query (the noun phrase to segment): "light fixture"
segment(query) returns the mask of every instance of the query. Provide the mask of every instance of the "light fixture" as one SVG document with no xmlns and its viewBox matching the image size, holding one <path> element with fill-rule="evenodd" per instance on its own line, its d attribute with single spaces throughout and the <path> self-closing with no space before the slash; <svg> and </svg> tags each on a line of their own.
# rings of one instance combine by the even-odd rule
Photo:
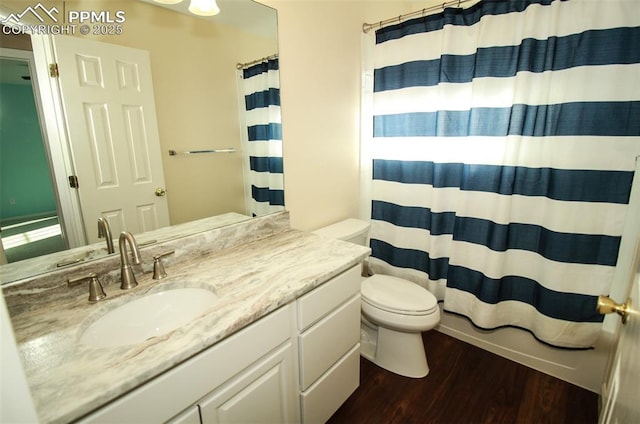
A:
<svg viewBox="0 0 640 424">
<path fill-rule="evenodd" d="M 183 1 L 184 0 L 154 0 L 155 2 L 163 4 L 177 4 Z"/>
<path fill-rule="evenodd" d="M 202 16 L 212 16 L 218 14 L 220 10 L 215 0 L 191 0 L 188 10 L 192 13 Z"/>
</svg>

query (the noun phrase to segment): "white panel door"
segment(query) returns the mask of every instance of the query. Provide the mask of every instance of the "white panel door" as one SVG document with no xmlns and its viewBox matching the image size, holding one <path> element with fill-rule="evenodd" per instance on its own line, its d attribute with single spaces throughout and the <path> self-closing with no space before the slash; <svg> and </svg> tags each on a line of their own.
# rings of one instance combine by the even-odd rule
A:
<svg viewBox="0 0 640 424">
<path fill-rule="evenodd" d="M 137 234 L 169 225 L 169 217 L 166 196 L 156 196 L 156 189 L 165 187 L 149 56 L 146 51 L 68 36 L 55 36 L 54 50 L 59 69 L 59 82 L 74 165 L 79 182 L 78 191 L 88 243 L 97 242 L 97 218 L 106 218 L 115 236 L 125 230 Z"/>
<path fill-rule="evenodd" d="M 640 279 L 640 238 L 636 250 L 633 272 L 631 276 L 632 288 L 630 296 L 630 315 L 627 323 L 621 326 L 616 351 L 613 358 L 613 363 L 609 378 L 609 391 L 606 403 L 599 421 L 605 424 L 615 424 L 636 423 L 640 422 L 640 309 L 638 308 Z"/>
<path fill-rule="evenodd" d="M 613 424 L 640 423 L 640 158 L 637 158 L 634 179 L 625 228 L 623 233 L 618 265 L 625 281 L 628 285 L 622 289 L 622 293 L 616 293 L 614 300 L 618 302 L 625 302 L 627 293 L 630 305 L 628 309 L 629 315 L 626 324 L 620 324 L 616 346 L 607 375 L 605 375 L 606 388 L 603 393 L 604 405 L 601 412 L 599 423 Z M 635 245 L 635 253 L 630 253 Z"/>
</svg>

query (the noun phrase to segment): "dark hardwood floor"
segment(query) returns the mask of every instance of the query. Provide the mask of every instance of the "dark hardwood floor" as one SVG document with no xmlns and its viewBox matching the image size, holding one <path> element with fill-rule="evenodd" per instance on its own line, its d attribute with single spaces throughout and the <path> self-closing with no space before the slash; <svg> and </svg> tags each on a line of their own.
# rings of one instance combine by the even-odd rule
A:
<svg viewBox="0 0 640 424">
<path fill-rule="evenodd" d="M 422 379 L 413 379 L 399 376 L 380 368 L 361 358 L 361 385 L 329 420 L 330 424 L 383 423 L 421 424 L 426 423 L 495 423 L 577 423 L 582 424 L 597 423 L 598 417 L 597 405 L 598 395 L 589 391 L 508 360 L 438 332 L 430 331 L 423 334 L 430 370 L 429 375 Z"/>
</svg>

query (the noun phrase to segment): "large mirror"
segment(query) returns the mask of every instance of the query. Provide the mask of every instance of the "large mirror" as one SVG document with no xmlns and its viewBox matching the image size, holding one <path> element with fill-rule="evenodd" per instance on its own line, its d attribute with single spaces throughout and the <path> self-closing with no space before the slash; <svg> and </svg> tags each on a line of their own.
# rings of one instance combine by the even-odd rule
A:
<svg viewBox="0 0 640 424">
<path fill-rule="evenodd" d="M 149 51 L 161 157 L 165 183 L 163 196 L 167 206 L 169 230 L 160 229 L 135 236 L 143 240 L 156 240 L 183 235 L 204 229 L 203 225 L 218 226 L 283 209 L 283 182 L 272 191 L 278 199 L 266 207 L 251 207 L 261 195 L 252 180 L 264 170 L 254 168 L 255 156 L 267 156 L 271 154 L 252 152 L 251 129 L 258 121 L 254 111 L 246 111 L 245 96 L 254 89 L 243 85 L 243 68 L 258 67 L 262 59 L 277 57 L 277 18 L 275 10 L 251 0 L 217 0 L 221 13 L 210 17 L 195 16 L 186 9 L 190 0 L 174 5 L 163 5 L 150 0 L 125 1 L 103 0 L 34 1 L 48 11 L 57 11 L 58 24 L 69 21 L 70 11 L 94 11 L 103 22 L 123 17 L 118 33 L 81 35 L 77 23 L 75 37 Z M 48 254 L 36 258 L 14 261 L 0 267 L 0 282 L 5 283 L 47 270 L 65 260 L 60 253 Z M 86 226 L 84 237 L 85 248 L 75 245 L 71 250 L 76 258 L 79 251 L 87 261 L 106 252 L 103 241 L 97 240 L 97 220 L 84 218 Z M 30 231 L 42 221 L 47 225 L 52 217 L 22 212 L 2 218 L 2 238 L 20 231 L 25 220 L 30 222 L 22 228 Z M 11 192 L 2 186 L 0 211 L 8 212 L 34 199 L 43 200 L 46 196 L 30 193 L 29 182 L 20 177 L 24 186 Z M 67 163 L 57 157 L 56 147 L 50 145 L 46 128 L 42 131 L 43 159 L 30 161 L 29 168 L 37 162 L 57 162 L 58 166 L 76 165 L 79 160 L 72 152 Z M 66 206 L 60 187 L 60 172 L 28 169 L 27 175 L 53 175 L 50 190 L 55 199 L 57 212 Z M 25 50 L 24 35 L 15 30 L 2 30 L 2 49 Z M 3 65 L 18 65 L 17 76 L 24 86 L 30 73 L 35 75 L 33 62 L 2 58 Z M 26 11 L 24 1 L 3 1 L 1 13 L 4 20 L 10 12 L 19 13 Z M 265 168 L 282 173 L 280 141 Z M 52 117 L 47 102 L 39 99 L 36 86 L 34 96 L 39 101 L 41 121 Z M 280 118 L 271 116 L 269 129 L 276 131 L 267 138 L 279 139 Z M 100 22 L 88 24 L 91 29 L 102 29 Z M 269 108 L 271 115 L 279 111 L 279 106 Z M 59 72 L 64 72 L 66 64 L 58 63 Z M 3 104 L 16 102 L 14 96 Z M 69 123 L 78 117 L 67 116 Z M 3 140 L 3 152 L 8 151 Z M 2 88 L 0 94 L 10 92 Z M 267 150 L 274 150 L 272 142 Z"/>
</svg>

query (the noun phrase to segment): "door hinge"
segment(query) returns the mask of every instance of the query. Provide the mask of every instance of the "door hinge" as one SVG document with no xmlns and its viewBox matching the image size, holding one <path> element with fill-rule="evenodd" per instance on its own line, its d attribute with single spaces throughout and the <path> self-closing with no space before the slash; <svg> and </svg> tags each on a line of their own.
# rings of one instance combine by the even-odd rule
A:
<svg viewBox="0 0 640 424">
<path fill-rule="evenodd" d="M 50 77 L 54 78 L 58 78 L 59 76 L 59 70 L 58 65 L 57 63 L 53 63 L 49 65 Z"/>
<path fill-rule="evenodd" d="M 79 181 L 77 176 L 76 176 L 73 175 L 68 177 L 70 186 L 72 188 L 78 189 L 79 187 Z"/>
</svg>

